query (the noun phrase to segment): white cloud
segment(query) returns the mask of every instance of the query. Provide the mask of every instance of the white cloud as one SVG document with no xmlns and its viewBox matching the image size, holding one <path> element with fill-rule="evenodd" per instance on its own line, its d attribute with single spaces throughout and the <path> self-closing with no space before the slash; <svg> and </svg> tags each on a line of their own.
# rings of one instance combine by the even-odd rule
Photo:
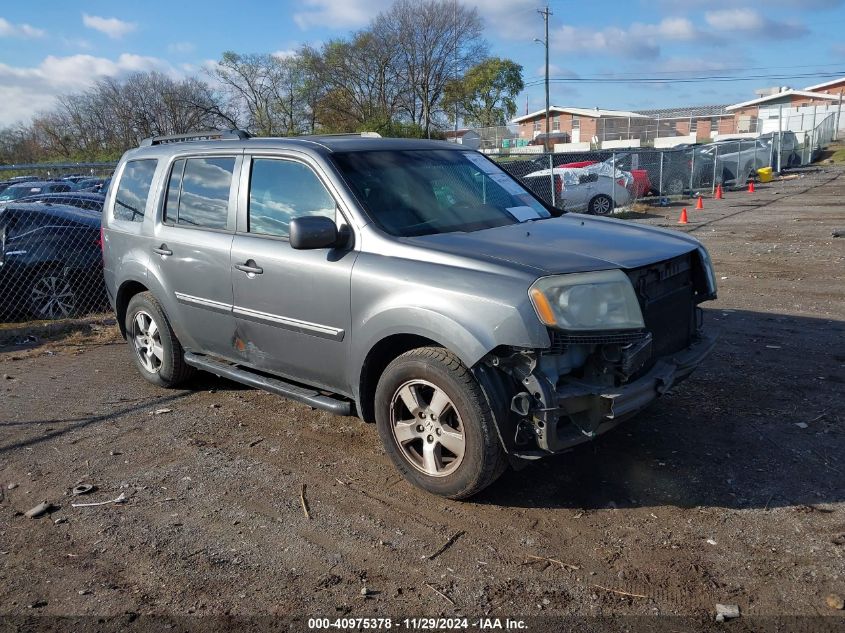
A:
<svg viewBox="0 0 845 633">
<path fill-rule="evenodd" d="M 650 24 L 635 22 L 626 29 L 614 26 L 599 30 L 592 30 L 587 28 L 564 25 L 550 34 L 551 44 L 556 50 L 586 54 L 610 54 L 624 57 L 633 56 L 640 58 L 651 59 L 659 57 L 661 41 L 691 41 L 704 39 L 704 35 L 688 18 L 668 17 L 656 24 Z"/>
<path fill-rule="evenodd" d="M 29 39 L 39 38 L 45 36 L 45 31 L 34 27 L 26 23 L 16 24 L 11 23 L 0 16 L 0 37 L 13 37 Z"/>
<path fill-rule="evenodd" d="M 705 18 L 710 26 L 720 31 L 742 34 L 759 37 L 778 38 L 796 38 L 807 34 L 809 30 L 803 25 L 796 22 L 783 22 L 770 19 L 753 9 L 745 8 L 731 8 L 705 12 Z"/>
<path fill-rule="evenodd" d="M 271 56 L 281 60 L 287 59 L 293 57 L 297 54 L 296 50 L 292 49 L 285 49 L 283 50 L 278 50 L 272 53 L 271 52 Z"/>
<path fill-rule="evenodd" d="M 137 26 L 134 22 L 123 21 L 117 18 L 107 18 L 83 14 L 82 19 L 84 26 L 96 30 L 105 34 L 112 39 L 118 39 L 135 30 Z"/>
<path fill-rule="evenodd" d="M 365 25 L 379 12 L 387 8 L 392 4 L 391 0 L 303 0 L 304 10 L 294 13 L 293 18 L 297 25 L 304 30 L 315 27 L 332 28 L 336 29 L 345 28 L 357 28 Z"/>
<path fill-rule="evenodd" d="M 83 54 L 64 57 L 48 56 L 36 67 L 15 67 L 0 63 L 0 103 L 4 104 L 0 111 L 0 126 L 7 125 L 20 121 L 27 121 L 40 111 L 50 108 L 58 95 L 84 90 L 101 78 L 122 76 L 135 72 L 157 70 L 174 76 L 180 74 L 163 59 L 124 53 L 115 60 Z"/>
<path fill-rule="evenodd" d="M 550 63 L 549 68 L 549 76 L 552 78 L 578 78 L 580 74 L 568 68 L 562 67 L 553 63 Z M 537 67 L 533 76 L 525 77 L 526 81 L 533 80 L 545 77 L 545 64 Z"/>
<path fill-rule="evenodd" d="M 196 47 L 193 43 L 185 41 L 180 42 L 176 42 L 169 44 L 167 48 L 168 52 L 173 53 L 181 54 L 190 53 L 194 51 Z"/>
</svg>

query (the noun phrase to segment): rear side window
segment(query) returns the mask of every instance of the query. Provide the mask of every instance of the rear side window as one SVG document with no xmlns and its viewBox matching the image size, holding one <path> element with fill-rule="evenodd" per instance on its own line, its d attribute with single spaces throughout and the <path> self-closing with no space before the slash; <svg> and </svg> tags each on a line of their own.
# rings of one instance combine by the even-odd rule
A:
<svg viewBox="0 0 845 633">
<path fill-rule="evenodd" d="M 313 171 L 305 165 L 294 161 L 267 159 L 255 159 L 252 165 L 249 202 L 249 233 L 285 237 L 289 236 L 289 226 L 291 219 L 306 216 L 325 216 L 336 220 L 336 206 L 334 200 Z"/>
<path fill-rule="evenodd" d="M 114 219 L 138 222 L 143 221 L 144 213 L 157 163 L 157 159 L 127 161 L 115 195 Z"/>
<path fill-rule="evenodd" d="M 199 158 L 181 159 L 175 162 L 171 171 L 164 211 L 164 222 L 174 224 L 224 230 L 228 226 L 229 198 L 235 164 L 235 157 L 209 157 Z"/>
</svg>

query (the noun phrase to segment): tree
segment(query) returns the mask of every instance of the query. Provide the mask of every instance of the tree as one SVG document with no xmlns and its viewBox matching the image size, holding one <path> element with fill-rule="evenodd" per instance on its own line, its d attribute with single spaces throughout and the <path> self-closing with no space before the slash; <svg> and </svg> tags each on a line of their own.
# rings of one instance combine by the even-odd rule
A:
<svg viewBox="0 0 845 633">
<path fill-rule="evenodd" d="M 111 78 L 101 80 L 84 92 L 61 96 L 51 111 L 37 115 L 26 129 L 26 133 L 17 130 L 18 139 L 26 137 L 27 143 L 18 145 L 32 154 L 37 152 L 39 159 L 107 160 L 119 157 L 125 150 L 135 146 L 145 137 L 183 133 L 201 129 L 233 127 L 234 119 L 220 103 L 219 98 L 206 83 L 194 78 L 176 80 L 157 72 L 135 73 L 122 80 Z"/>
<path fill-rule="evenodd" d="M 326 91 L 318 103 L 316 118 L 326 131 L 346 132 L 362 130 L 376 131 L 383 134 L 390 132 L 399 113 L 407 88 L 398 71 L 397 65 L 398 57 L 392 41 L 385 41 L 368 29 L 355 34 L 351 40 L 338 39 L 327 42 L 322 49 L 318 64 L 318 76 Z"/>
<path fill-rule="evenodd" d="M 421 126 L 426 136 L 430 135 L 438 116 L 442 113 L 441 102 L 446 84 L 465 73 L 467 69 L 486 56 L 487 46 L 482 37 L 482 22 L 477 9 L 464 6 L 456 0 L 397 0 L 391 8 L 377 16 L 370 28 L 381 40 L 391 42 L 399 56 L 397 74 L 409 86 L 403 104 L 405 113 L 413 122 Z"/>
<path fill-rule="evenodd" d="M 515 98 L 525 88 L 522 76 L 522 66 L 510 60 L 492 56 L 471 68 L 462 78 L 448 82 L 444 89 L 444 108 L 453 122 L 456 110 L 462 114 L 466 124 L 476 127 L 489 127 L 506 125 L 516 112 L 517 108 Z"/>
</svg>

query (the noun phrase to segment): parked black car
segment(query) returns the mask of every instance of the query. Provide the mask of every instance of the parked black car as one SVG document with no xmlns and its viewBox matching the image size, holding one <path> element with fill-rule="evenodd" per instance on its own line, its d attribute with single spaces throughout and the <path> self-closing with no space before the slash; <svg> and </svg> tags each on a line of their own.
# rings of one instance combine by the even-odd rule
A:
<svg viewBox="0 0 845 633">
<path fill-rule="evenodd" d="M 86 178 L 75 183 L 74 191 L 87 192 L 101 192 L 105 186 L 106 188 L 109 179 L 101 178 Z"/>
<path fill-rule="evenodd" d="M 54 205 L 64 205 L 71 206 L 92 211 L 102 212 L 105 199 L 104 194 L 80 191 L 74 191 L 72 192 L 51 193 L 40 195 L 28 196 L 15 201 L 23 203 L 39 202 Z"/>
<path fill-rule="evenodd" d="M 100 225 L 100 213 L 67 206 L 15 202 L 0 210 L 0 308 L 5 316 L 28 316 L 44 319 L 63 318 L 104 308 L 107 304 L 103 279 Z"/>
<path fill-rule="evenodd" d="M 72 183 L 60 181 L 29 181 L 20 183 L 12 184 L 0 193 L 0 204 L 20 199 L 20 198 L 49 193 L 71 191 L 73 187 Z"/>
</svg>

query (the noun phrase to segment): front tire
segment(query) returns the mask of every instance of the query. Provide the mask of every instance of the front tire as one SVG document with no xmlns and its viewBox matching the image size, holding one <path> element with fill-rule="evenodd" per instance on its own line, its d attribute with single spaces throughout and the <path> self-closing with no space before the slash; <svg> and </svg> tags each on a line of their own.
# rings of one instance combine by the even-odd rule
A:
<svg viewBox="0 0 845 633">
<path fill-rule="evenodd" d="M 132 297 L 128 304 L 125 323 L 126 337 L 136 366 L 143 377 L 157 386 L 168 388 L 177 387 L 193 375 L 194 369 L 184 362 L 184 351 L 169 322 L 161 306 L 150 292 L 143 292 Z"/>
<path fill-rule="evenodd" d="M 614 206 L 611 197 L 605 194 L 600 194 L 589 200 L 588 209 L 589 213 L 596 215 L 603 216 L 609 215 L 612 211 Z"/>
<path fill-rule="evenodd" d="M 391 362 L 381 376 L 375 394 L 375 408 L 377 428 L 386 451 L 396 467 L 409 482 L 429 492 L 453 499 L 465 499 L 479 492 L 495 481 L 505 470 L 507 461 L 496 431 L 493 415 L 481 388 L 470 371 L 454 354 L 443 348 L 425 347 L 406 352 Z"/>
</svg>

